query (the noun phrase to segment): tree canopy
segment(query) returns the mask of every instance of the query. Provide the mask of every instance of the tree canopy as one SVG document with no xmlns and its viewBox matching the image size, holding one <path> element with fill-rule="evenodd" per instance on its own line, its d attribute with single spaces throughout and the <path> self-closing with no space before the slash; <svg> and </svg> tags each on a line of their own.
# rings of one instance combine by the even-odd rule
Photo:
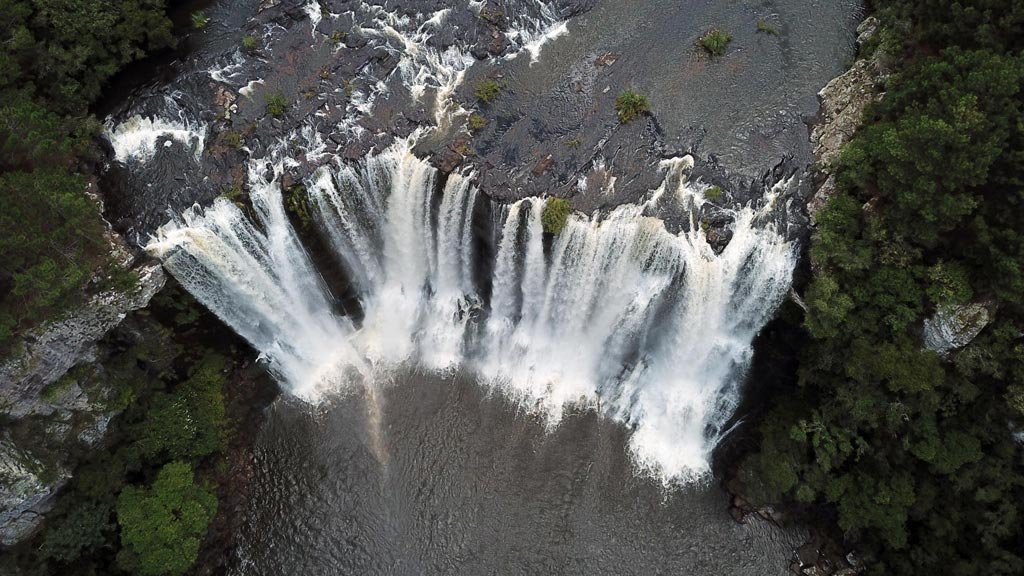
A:
<svg viewBox="0 0 1024 576">
<path fill-rule="evenodd" d="M 867 553 L 872 573 L 890 575 L 931 573 L 987 575 L 1024 573 L 1024 459 L 1014 433 L 1024 426 L 1024 209 L 1024 8 L 1018 1 L 986 0 L 955 2 L 881 0 L 875 3 L 888 35 L 903 35 L 902 71 L 887 82 L 885 98 L 866 113 L 865 123 L 843 151 L 837 176 L 840 190 L 820 213 L 810 250 L 813 274 L 806 292 L 805 341 L 800 350 L 796 386 L 774 397 L 773 407 L 760 426 L 760 449 L 744 463 L 742 475 L 754 494 L 765 500 L 784 498 L 831 511 L 848 542 Z M 995 318 L 968 346 L 943 357 L 921 345 L 922 323 L 939 310 L 970 302 L 983 303 Z"/>
<path fill-rule="evenodd" d="M 87 196 L 88 166 L 81 161 L 90 159 L 99 123 L 86 114 L 107 80 L 123 66 L 147 53 L 174 45 L 170 20 L 165 16 L 163 0 L 0 0 L 0 107 L 0 200 L 5 208 L 0 215 L 0 351 L 7 347 L 22 331 L 73 306 L 82 299 L 87 285 L 96 280 L 98 289 L 113 269 L 98 204 Z"/>
<path fill-rule="evenodd" d="M 117 561 L 124 567 L 144 576 L 180 575 L 185 573 L 196 560 L 201 542 L 216 511 L 217 503 L 215 495 L 205 487 L 195 484 L 192 466 L 186 462 L 175 461 L 167 464 L 161 469 L 153 485 L 147 488 L 129 485 L 120 494 L 117 501 L 117 515 L 124 547 Z"/>
</svg>

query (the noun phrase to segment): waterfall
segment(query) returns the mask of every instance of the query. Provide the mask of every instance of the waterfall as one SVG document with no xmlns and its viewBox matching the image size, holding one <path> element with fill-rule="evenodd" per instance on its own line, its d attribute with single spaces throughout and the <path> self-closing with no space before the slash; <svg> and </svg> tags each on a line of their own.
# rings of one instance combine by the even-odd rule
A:
<svg viewBox="0 0 1024 576">
<path fill-rule="evenodd" d="M 314 401 L 321 388 L 338 377 L 336 367 L 364 369 L 362 357 L 350 342 L 355 331 L 348 319 L 336 315 L 320 277 L 287 220 L 279 185 L 282 163 L 276 162 L 267 167 L 256 161 L 250 162 L 248 175 L 254 220 L 250 220 L 234 203 L 220 197 L 205 211 L 196 206 L 160 229 L 146 249 L 163 260 L 164 265 L 191 294 L 262 353 L 279 379 L 290 384 L 293 394 Z"/>
<path fill-rule="evenodd" d="M 710 454 L 736 406 L 739 384 L 750 361 L 752 339 L 766 323 L 788 289 L 796 251 L 776 227 L 777 204 L 787 185 L 779 184 L 748 205 L 730 210 L 732 238 L 720 253 L 709 244 L 694 215 L 704 203 L 704 185 L 686 180 L 692 157 L 662 161 L 665 180 L 639 203 L 589 215 L 573 214 L 558 235 L 544 233 L 545 198 L 528 198 L 506 206 L 495 205 L 477 191 L 471 173 L 442 175 L 411 151 L 420 131 L 354 163 L 331 155 L 319 131 L 308 121 L 261 158 L 249 160 L 247 178 L 251 211 L 223 198 L 204 209 L 196 205 L 161 228 L 147 247 L 192 294 L 255 347 L 288 391 L 311 402 L 404 364 L 431 371 L 466 370 L 496 389 L 547 415 L 554 426 L 568 405 L 589 405 L 631 427 L 630 447 L 637 464 L 666 479 L 693 479 L 708 473 Z M 441 129 L 463 112 L 449 98 L 474 61 L 467 46 L 434 44 L 432 37 L 451 23 L 451 8 L 413 15 L 361 1 L 349 13 L 360 36 L 398 59 L 394 73 L 415 101 L 432 92 L 434 120 Z M 119 161 L 152 159 L 158 146 L 180 142 L 201 158 L 206 127 L 169 101 L 167 106 L 181 121 L 135 117 L 116 127 L 108 121 L 107 132 Z M 535 63 L 544 43 L 568 31 L 553 3 L 527 0 L 507 15 L 508 59 L 526 51 Z M 333 132 L 351 137 L 366 129 L 358 123 L 391 88 L 372 62 L 359 72 L 359 84 Z M 287 201 L 306 210 L 286 210 L 281 181 L 285 167 L 298 165 L 286 153 L 290 139 L 307 162 L 319 164 Z M 331 258 L 344 272 L 345 290 L 356 294 L 361 314 L 347 315 L 317 268 Z M 216 82 L 242 85 L 243 54 L 236 50 L 229 61 L 207 71 Z M 289 218 L 303 218 L 302 235 L 314 234 L 325 253 L 311 257 Z M 689 226 L 675 234 L 658 216 L 681 211 L 689 215 Z M 311 2 L 306 6 L 314 36 L 321 18 L 338 18 Z M 601 188 L 610 192 L 616 183 L 597 158 L 593 166 L 607 177 Z M 466 8 L 483 15 L 484 3 L 470 0 Z"/>
<path fill-rule="evenodd" d="M 543 232 L 544 198 L 528 198 L 505 207 L 495 206 L 501 225 L 493 255 L 474 253 L 474 212 L 483 199 L 467 175 L 452 174 L 442 181 L 436 170 L 412 153 L 412 137 L 352 164 L 337 159 L 317 169 L 305 182 L 305 201 L 319 233 L 350 277 L 365 315 L 358 324 L 336 313 L 332 297 L 288 220 L 280 190 L 281 162 L 250 161 L 248 176 L 253 206 L 252 218 L 223 198 L 204 211 L 196 207 L 161 229 L 148 247 L 195 296 L 256 347 L 291 391 L 311 401 L 343 385 L 352 370 L 367 375 L 411 362 L 429 370 L 467 369 L 486 383 L 545 412 L 555 424 L 567 404 L 589 404 L 633 427 L 630 445 L 637 463 L 667 478 L 694 478 L 707 473 L 710 453 L 735 407 L 739 384 L 750 361 L 752 339 L 769 318 L 787 290 L 795 260 L 793 247 L 775 228 L 771 215 L 785 185 L 775 186 L 760 202 L 735 210 L 732 240 L 717 254 L 698 225 L 674 235 L 653 215 L 662 201 L 699 203 L 701 185 L 685 183 L 679 172 L 686 161 L 667 164 L 666 183 L 643 205 L 623 205 L 605 214 L 571 216 L 562 232 L 553 238 Z M 488 269 L 489 296 L 476 279 Z"/>
</svg>

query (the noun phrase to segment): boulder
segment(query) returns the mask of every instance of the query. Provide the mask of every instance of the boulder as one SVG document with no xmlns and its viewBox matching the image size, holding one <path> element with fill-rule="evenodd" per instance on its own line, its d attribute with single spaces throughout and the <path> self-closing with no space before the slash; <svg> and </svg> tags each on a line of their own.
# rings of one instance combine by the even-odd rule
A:
<svg viewBox="0 0 1024 576">
<path fill-rule="evenodd" d="M 950 352 L 962 348 L 971 342 L 993 319 L 993 305 L 989 303 L 971 303 L 963 305 L 952 305 L 942 306 L 929 318 L 924 321 L 923 342 L 925 348 L 935 351 L 944 356 Z"/>
</svg>

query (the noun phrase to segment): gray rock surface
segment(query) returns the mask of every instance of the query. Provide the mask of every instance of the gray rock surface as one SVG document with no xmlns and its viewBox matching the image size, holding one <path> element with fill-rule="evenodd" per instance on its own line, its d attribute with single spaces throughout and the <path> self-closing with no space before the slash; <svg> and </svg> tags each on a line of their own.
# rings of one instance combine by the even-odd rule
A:
<svg viewBox="0 0 1024 576">
<path fill-rule="evenodd" d="M 32 534 L 42 519 L 42 515 L 52 507 L 54 496 L 67 480 L 67 473 L 60 469 L 52 474 L 47 474 L 45 465 L 29 453 L 20 449 L 8 438 L 2 438 L 0 442 L 0 545 L 11 545 Z"/>
<path fill-rule="evenodd" d="M 139 287 L 133 292 L 108 291 L 97 295 L 77 310 L 58 320 L 44 324 L 27 335 L 21 349 L 0 365 L 0 415 L 16 419 L 35 413 L 42 413 L 49 410 L 48 405 L 40 396 L 44 388 L 60 379 L 72 366 L 89 357 L 97 341 L 122 320 L 127 313 L 145 307 L 151 298 L 164 286 L 165 278 L 162 267 L 156 262 L 139 267 Z"/>
<path fill-rule="evenodd" d="M 933 316 L 925 320 L 923 332 L 923 343 L 926 348 L 944 355 L 968 345 L 993 319 L 994 315 L 991 304 L 983 303 L 971 303 L 964 305 L 953 305 L 940 307 Z"/>
<path fill-rule="evenodd" d="M 109 291 L 98 294 L 78 309 L 59 319 L 42 325 L 28 334 L 20 348 L 0 365 L 0 418 L 6 423 L 0 439 L 0 546 L 12 545 L 32 535 L 54 503 L 55 497 L 70 477 L 71 452 L 74 446 L 93 447 L 104 437 L 108 424 L 117 411 L 109 407 L 109 390 L 83 390 L 76 378 L 68 373 L 73 367 L 91 362 L 95 356 L 97 343 L 130 312 L 144 307 L 164 285 L 165 277 L 159 264 L 147 264 L 138 268 L 139 284 L 135 290 L 128 292 Z M 114 243 L 115 254 L 126 254 L 123 248 Z"/>
<path fill-rule="evenodd" d="M 811 138 L 815 160 L 824 180 L 808 203 L 808 210 L 813 224 L 815 215 L 836 191 L 835 170 L 841 149 L 852 137 L 860 125 L 866 108 L 884 96 L 881 87 L 891 72 L 886 55 L 878 48 L 870 57 L 857 59 L 848 71 L 829 82 L 818 94 L 821 104 L 820 120 L 812 129 Z M 877 18 L 869 17 L 858 28 L 858 45 L 862 49 L 877 34 L 879 24 Z"/>
</svg>

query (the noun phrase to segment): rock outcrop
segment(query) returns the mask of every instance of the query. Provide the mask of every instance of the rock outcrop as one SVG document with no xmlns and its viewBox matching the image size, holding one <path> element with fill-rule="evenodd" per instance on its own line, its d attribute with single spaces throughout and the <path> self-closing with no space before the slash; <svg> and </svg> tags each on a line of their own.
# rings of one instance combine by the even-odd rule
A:
<svg viewBox="0 0 1024 576">
<path fill-rule="evenodd" d="M 0 437 L 0 545 L 12 545 L 32 535 L 54 503 L 54 498 L 69 478 L 71 469 L 71 445 L 94 446 L 104 437 L 108 423 L 117 412 L 116 403 L 109 398 L 110 390 L 100 389 L 84 390 L 68 372 L 75 366 L 90 362 L 95 358 L 98 342 L 130 312 L 144 307 L 163 286 L 166 278 L 159 264 L 148 264 L 138 268 L 139 282 L 135 289 L 127 292 L 109 291 L 98 294 L 78 309 L 57 320 L 45 324 L 29 332 L 19 350 L 0 365 L 0 418 L 6 423 Z"/>
<path fill-rule="evenodd" d="M 814 125 L 811 135 L 814 156 L 822 183 L 808 203 L 807 208 L 813 224 L 816 214 L 836 191 L 835 169 L 842 147 L 850 140 L 861 123 L 866 107 L 884 97 L 881 87 L 891 72 L 889 59 L 882 49 L 876 49 L 870 57 L 857 59 L 848 71 L 829 82 L 818 94 L 821 104 L 820 121 Z M 878 32 L 879 23 L 876 17 L 868 17 L 858 28 L 858 47 L 862 51 Z"/>
<path fill-rule="evenodd" d="M 969 344 L 994 318 L 993 304 L 985 303 L 970 303 L 963 305 L 953 305 L 940 307 L 933 316 L 925 320 L 922 337 L 925 348 L 935 351 L 944 356 L 950 352 L 961 348 Z"/>
</svg>

